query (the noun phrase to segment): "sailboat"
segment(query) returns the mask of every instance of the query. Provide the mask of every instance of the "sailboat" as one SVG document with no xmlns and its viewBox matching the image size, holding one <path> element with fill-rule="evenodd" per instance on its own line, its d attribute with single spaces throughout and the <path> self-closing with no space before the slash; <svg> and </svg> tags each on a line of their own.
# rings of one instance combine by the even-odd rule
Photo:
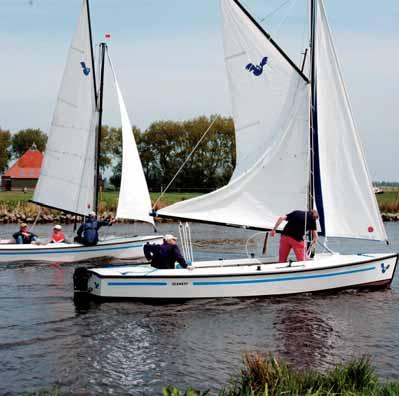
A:
<svg viewBox="0 0 399 396">
<path fill-rule="evenodd" d="M 266 231 L 271 230 L 279 216 L 297 210 L 309 211 L 316 208 L 320 216 L 318 232 L 324 239 L 325 251 L 306 261 L 289 261 L 281 264 L 274 258 L 260 257 L 206 261 L 193 261 L 191 269 L 160 270 L 145 266 L 118 268 L 103 268 L 89 269 L 81 288 L 92 296 L 102 298 L 123 297 L 127 298 L 178 299 L 284 295 L 352 288 L 390 287 L 398 261 L 398 253 L 339 254 L 328 249 L 327 238 L 365 239 L 371 241 L 387 241 L 387 235 L 380 215 L 344 84 L 327 19 L 323 0 L 310 0 L 310 59 L 303 61 L 303 66 L 299 68 L 238 0 L 220 0 L 224 40 L 225 60 L 232 99 L 236 137 L 237 163 L 232 177 L 227 185 L 211 193 L 170 206 L 158 211 L 157 216 L 173 219 Z"/>
<path fill-rule="evenodd" d="M 96 71 L 93 48 L 89 1 L 84 0 L 78 22 L 69 51 L 62 81 L 51 125 L 39 179 L 33 197 L 32 202 L 44 207 L 60 210 L 84 218 L 92 211 L 98 212 L 100 177 L 101 130 L 103 109 L 104 67 L 107 53 L 111 66 L 119 105 L 122 124 L 122 176 L 116 218 L 132 219 L 154 224 L 153 218 L 149 216 L 151 202 L 147 185 L 134 138 L 131 125 L 114 69 L 110 60 L 106 43 L 100 43 L 99 67 Z M 58 243 L 22 245 L 10 244 L 0 246 L 0 261 L 78 261 L 102 257 L 131 258 L 143 258 L 143 245 L 148 242 L 157 243 L 162 241 L 161 235 L 153 235 L 137 236 L 100 240 L 97 246 L 86 246 L 76 243 Z M 100 71 L 98 81 L 95 72 Z"/>
</svg>

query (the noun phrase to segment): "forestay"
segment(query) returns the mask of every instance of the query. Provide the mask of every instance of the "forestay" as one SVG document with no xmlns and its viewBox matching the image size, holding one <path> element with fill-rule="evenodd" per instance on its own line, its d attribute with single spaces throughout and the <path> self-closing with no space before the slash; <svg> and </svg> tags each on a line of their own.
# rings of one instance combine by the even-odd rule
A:
<svg viewBox="0 0 399 396">
<path fill-rule="evenodd" d="M 94 170 L 95 152 L 95 130 L 97 122 L 90 36 L 88 11 L 87 4 L 83 1 L 82 10 L 69 52 L 65 69 L 50 129 L 42 167 L 38 183 L 33 198 L 34 202 L 44 205 L 83 215 L 93 210 L 95 182 Z"/>
<path fill-rule="evenodd" d="M 326 236 L 361 238 L 380 240 L 386 240 L 387 238 L 370 180 L 364 157 L 345 88 L 323 4 L 323 0 L 317 0 L 315 52 L 316 61 L 317 91 L 317 112 L 321 186 L 325 218 Z"/>
<path fill-rule="evenodd" d="M 145 177 L 137 148 L 133 133 L 131 124 L 111 60 L 108 54 L 110 66 L 113 74 L 118 100 L 120 111 L 122 126 L 122 170 L 120 190 L 116 218 L 133 219 L 148 222 L 154 225 L 154 220 L 149 214 L 151 210 L 151 202 Z"/>
<path fill-rule="evenodd" d="M 282 53 L 252 21 L 233 0 L 221 0 L 225 54 L 225 58 L 232 100 L 236 133 L 237 163 L 233 177 L 228 185 L 208 195 L 179 203 L 159 211 L 159 215 L 267 229 L 273 227 L 277 217 L 294 209 L 307 209 L 307 196 L 309 152 L 309 87 L 305 78 L 287 59 Z"/>
</svg>

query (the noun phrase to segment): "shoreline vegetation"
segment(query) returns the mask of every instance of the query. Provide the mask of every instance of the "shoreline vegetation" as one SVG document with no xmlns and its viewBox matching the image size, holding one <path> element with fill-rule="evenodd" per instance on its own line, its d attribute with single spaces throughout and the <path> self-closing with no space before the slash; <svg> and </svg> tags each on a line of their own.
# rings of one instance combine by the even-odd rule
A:
<svg viewBox="0 0 399 396">
<path fill-rule="evenodd" d="M 219 391 L 208 391 L 205 384 L 204 390 L 196 390 L 190 386 L 185 390 L 181 390 L 171 385 L 166 386 L 162 390 L 163 396 L 280 396 L 284 395 L 289 396 L 394 396 L 399 394 L 399 382 L 384 382 L 380 381 L 369 358 L 363 357 L 338 366 L 325 372 L 309 370 L 297 370 L 291 365 L 271 355 L 266 356 L 256 353 L 246 353 L 244 357 L 243 367 L 237 372 L 231 376 L 229 382 Z M 28 393 L 29 395 L 46 396 L 63 396 L 61 387 L 55 386 L 51 389 Z"/>
<path fill-rule="evenodd" d="M 37 219 L 37 223 L 59 223 L 66 224 L 73 223 L 75 218 L 73 215 L 63 213 L 57 210 L 40 207 L 28 201 L 32 198 L 32 192 L 11 191 L 9 192 L 0 192 L 0 224 L 5 224 L 23 222 L 32 223 Z M 399 221 L 399 189 L 392 189 L 376 196 L 382 216 L 384 221 Z M 118 192 L 114 191 L 101 192 L 100 198 L 99 213 L 100 217 L 104 218 L 110 215 L 115 215 L 117 206 Z M 161 199 L 157 205 L 156 210 L 177 202 L 189 199 L 204 194 L 201 192 L 167 192 Z M 152 205 L 156 202 L 161 193 L 155 192 L 151 194 Z M 167 222 L 168 220 L 162 219 L 158 219 L 162 222 Z M 131 222 L 129 221 L 120 221 L 123 222 Z"/>
</svg>

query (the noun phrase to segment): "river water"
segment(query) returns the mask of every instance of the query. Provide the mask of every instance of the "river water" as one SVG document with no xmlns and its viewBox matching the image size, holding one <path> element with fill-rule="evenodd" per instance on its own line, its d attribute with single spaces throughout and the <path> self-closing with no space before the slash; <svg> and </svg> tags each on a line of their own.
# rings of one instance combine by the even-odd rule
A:
<svg viewBox="0 0 399 396">
<path fill-rule="evenodd" d="M 201 300 L 157 306 L 139 302 L 92 303 L 84 307 L 74 306 L 72 276 L 75 265 L 54 263 L 25 265 L 21 264 L 0 264 L 0 394 L 19 394 L 56 386 L 66 394 L 111 395 L 159 395 L 165 385 L 172 384 L 185 389 L 189 384 L 201 390 L 211 389 L 214 395 L 241 366 L 243 353 L 254 351 L 263 353 L 272 352 L 301 368 L 326 369 L 355 357 L 370 355 L 381 378 L 399 379 L 399 280 L 394 280 L 391 290 L 371 292 L 340 292 L 335 294 L 266 298 L 241 299 L 235 298 Z M 237 257 L 246 251 L 257 253 L 262 246 L 262 235 L 256 235 L 246 244 L 253 232 L 216 226 L 194 225 L 192 229 L 197 259 L 216 257 Z M 377 243 L 357 242 L 331 243 L 330 247 L 343 252 L 386 251 L 399 251 L 399 224 L 388 223 L 387 228 L 392 245 L 388 248 Z M 152 230 L 145 225 L 137 226 L 116 225 L 104 234 L 148 233 Z M 178 233 L 175 224 L 161 224 L 159 232 Z M 35 231 L 44 238 L 49 232 L 49 226 L 38 226 Z M 2 226 L 0 231 L 3 236 L 12 232 L 16 226 Z M 270 246 L 270 252 L 276 251 L 276 246 Z"/>
</svg>

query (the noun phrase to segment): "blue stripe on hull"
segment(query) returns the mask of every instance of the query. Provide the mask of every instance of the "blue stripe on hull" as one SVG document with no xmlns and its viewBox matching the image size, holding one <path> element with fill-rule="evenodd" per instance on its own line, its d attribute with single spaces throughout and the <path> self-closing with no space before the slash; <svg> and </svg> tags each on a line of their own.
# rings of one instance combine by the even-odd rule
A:
<svg viewBox="0 0 399 396">
<path fill-rule="evenodd" d="M 243 280 L 231 281 L 193 281 L 192 285 L 195 286 L 222 285 L 255 284 L 264 283 L 283 282 L 290 281 L 323 278 L 339 276 L 351 274 L 371 271 L 376 269 L 375 265 L 362 269 L 352 270 L 346 271 L 327 274 L 296 276 L 280 278 L 270 279 Z M 108 286 L 167 286 L 167 282 L 119 282 L 116 281 L 112 282 L 108 282 Z"/>
<path fill-rule="evenodd" d="M 110 251 L 124 249 L 122 250 L 129 249 L 144 247 L 144 243 L 139 245 L 125 245 L 117 247 L 98 247 L 100 248 L 89 247 L 81 249 L 70 248 L 62 249 L 62 248 L 51 251 L 37 251 L 15 252 L 5 252 L 0 250 L 0 256 L 5 256 L 26 255 L 51 254 L 72 253 L 91 252 Z"/>
<path fill-rule="evenodd" d="M 108 286 L 167 286 L 167 282 L 107 282 Z"/>
<path fill-rule="evenodd" d="M 370 271 L 375 269 L 375 266 L 362 269 L 354 270 L 328 274 L 310 275 L 300 276 L 296 276 L 283 278 L 258 280 L 238 281 L 206 281 L 200 282 L 202 281 L 193 282 L 193 286 L 214 285 L 223 285 L 246 284 L 267 283 L 280 282 L 296 280 L 313 279 L 321 278 L 332 277 L 350 274 L 363 272 Z"/>
</svg>

